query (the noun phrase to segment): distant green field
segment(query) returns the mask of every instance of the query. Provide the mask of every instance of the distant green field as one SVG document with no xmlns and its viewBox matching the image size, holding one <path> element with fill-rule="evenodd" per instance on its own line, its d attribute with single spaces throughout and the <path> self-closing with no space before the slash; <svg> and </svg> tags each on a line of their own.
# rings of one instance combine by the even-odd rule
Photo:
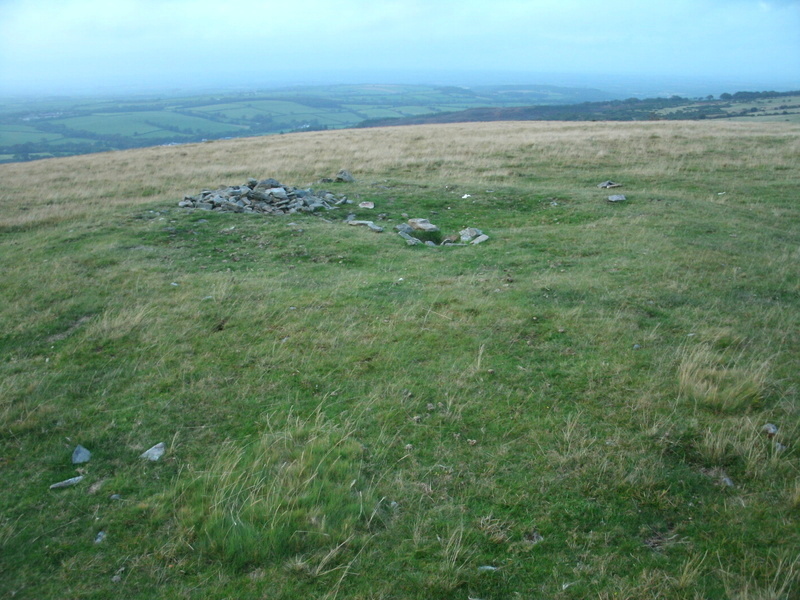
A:
<svg viewBox="0 0 800 600">
<path fill-rule="evenodd" d="M 64 137 L 59 134 L 54 134 L 42 132 L 31 126 L 19 125 L 0 125 L 0 146 L 8 146 L 16 144 L 23 144 L 29 142 L 37 142 L 44 141 L 51 143 Z"/>
<path fill-rule="evenodd" d="M 376 122 L 398 119 L 428 118 L 437 115 L 459 120 L 458 112 L 492 107 L 501 110 L 519 107 L 552 109 L 525 116 L 514 111 L 506 118 L 494 111 L 470 120 L 500 119 L 513 120 L 629 120 L 729 118 L 747 120 L 800 121 L 800 96 L 765 97 L 756 93 L 739 93 L 715 100 L 672 99 L 648 104 L 635 99 L 617 100 L 599 90 L 567 88 L 540 85 L 464 87 L 419 85 L 367 85 L 301 86 L 270 90 L 188 96 L 158 96 L 51 98 L 38 100 L 0 99 L 0 155 L 5 156 L 0 162 L 24 161 L 51 155 L 60 156 L 172 143 L 181 143 L 232 137 L 253 136 L 301 131 L 355 127 L 367 121 Z M 606 105 L 617 106 L 610 113 Z"/>
<path fill-rule="evenodd" d="M 73 130 L 86 131 L 102 135 L 116 135 L 135 136 L 149 134 L 159 131 L 189 130 L 188 133 L 199 133 L 203 132 L 224 134 L 232 131 L 244 129 L 244 127 L 232 124 L 215 122 L 200 118 L 167 111 L 157 111 L 149 112 L 143 111 L 127 113 L 101 113 L 91 116 L 54 120 L 55 124 L 63 125 Z"/>
</svg>

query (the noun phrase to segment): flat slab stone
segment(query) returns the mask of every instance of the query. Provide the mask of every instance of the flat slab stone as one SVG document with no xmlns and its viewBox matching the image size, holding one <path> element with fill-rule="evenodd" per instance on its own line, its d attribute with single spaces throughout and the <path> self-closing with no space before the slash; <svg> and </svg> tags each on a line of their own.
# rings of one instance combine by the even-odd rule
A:
<svg viewBox="0 0 800 600">
<path fill-rule="evenodd" d="M 374 222 L 370 221 L 356 220 L 352 220 L 347 223 L 353 226 L 364 226 L 368 227 L 372 231 L 378 233 L 383 232 L 383 228 L 374 224 Z"/>
<path fill-rule="evenodd" d="M 421 231 L 430 232 L 438 232 L 439 228 L 431 223 L 428 219 L 420 218 L 413 218 L 408 220 L 408 223 L 413 229 Z"/>
<path fill-rule="evenodd" d="M 165 451 L 165 444 L 162 442 L 152 447 L 140 455 L 140 458 L 144 458 L 153 461 L 157 461 L 164 455 Z"/>
<path fill-rule="evenodd" d="M 48 489 L 56 489 L 74 486 L 79 483 L 85 478 L 81 475 L 50 485 Z"/>
<path fill-rule="evenodd" d="M 608 202 L 613 202 L 611 203 L 627 201 L 625 196 L 620 194 L 621 195 L 613 195 L 608 197 Z"/>
</svg>

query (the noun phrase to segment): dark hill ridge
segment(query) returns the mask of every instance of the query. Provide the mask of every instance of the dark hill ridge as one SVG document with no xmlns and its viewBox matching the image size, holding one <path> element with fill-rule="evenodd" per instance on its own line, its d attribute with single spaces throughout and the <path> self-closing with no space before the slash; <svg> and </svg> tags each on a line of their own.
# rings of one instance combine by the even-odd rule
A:
<svg viewBox="0 0 800 600">
<path fill-rule="evenodd" d="M 454 112 L 430 114 L 404 118 L 374 119 L 362 122 L 358 127 L 372 127 L 467 122 L 534 120 L 582 121 L 591 120 L 617 120 L 624 121 L 674 119 L 679 120 L 694 119 L 727 118 L 734 116 L 754 116 L 760 109 L 748 106 L 753 102 L 776 98 L 788 98 L 800 95 L 800 91 L 788 92 L 738 92 L 734 94 L 723 94 L 719 100 L 709 98 L 699 101 L 681 97 L 613 100 L 566 105 L 548 105 L 505 107 L 483 107 Z M 787 114 L 796 114 L 800 108 L 796 103 L 779 107 Z M 736 105 L 749 105 L 737 112 Z"/>
</svg>

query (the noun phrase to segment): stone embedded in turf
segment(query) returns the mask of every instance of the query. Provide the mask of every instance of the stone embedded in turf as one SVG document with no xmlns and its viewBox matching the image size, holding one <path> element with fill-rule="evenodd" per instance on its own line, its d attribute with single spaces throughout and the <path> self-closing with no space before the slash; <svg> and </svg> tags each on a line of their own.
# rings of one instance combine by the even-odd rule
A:
<svg viewBox="0 0 800 600">
<path fill-rule="evenodd" d="M 420 218 L 413 218 L 408 220 L 408 224 L 415 230 L 419 231 L 432 232 L 438 232 L 439 228 L 435 225 L 431 223 L 428 219 Z"/>
<path fill-rule="evenodd" d="M 352 220 L 347 223 L 353 226 L 365 226 L 369 228 L 373 232 L 379 233 L 384 231 L 382 227 L 375 225 L 373 221 L 356 220 Z"/>
<path fill-rule="evenodd" d="M 469 227 L 471 228 L 466 228 L 460 231 L 459 233 L 461 241 L 465 243 L 469 243 L 470 242 L 477 237 L 478 237 L 484 234 L 480 229 Z"/>
<path fill-rule="evenodd" d="M 335 178 L 335 182 L 343 182 L 350 183 L 355 182 L 355 179 L 349 171 L 342 169 L 337 174 Z"/>
<path fill-rule="evenodd" d="M 622 202 L 626 200 L 626 196 L 620 194 L 618 195 L 613 195 L 608 197 L 608 202 L 614 203 L 618 202 Z"/>
<path fill-rule="evenodd" d="M 766 423 L 762 428 L 762 432 L 766 434 L 768 438 L 773 438 L 778 432 L 778 428 L 775 424 L 771 423 Z"/>
<path fill-rule="evenodd" d="M 72 454 L 72 464 L 80 464 L 85 463 L 89 461 L 91 457 L 91 452 L 87 449 L 81 445 L 77 445 Z"/>
<path fill-rule="evenodd" d="M 164 455 L 165 451 L 165 444 L 162 442 L 152 447 L 140 455 L 140 458 L 144 458 L 153 461 L 157 461 Z"/>
<path fill-rule="evenodd" d="M 80 475 L 51 485 L 50 484 L 49 489 L 56 489 L 74 486 L 79 483 L 84 479 L 84 475 Z"/>
</svg>

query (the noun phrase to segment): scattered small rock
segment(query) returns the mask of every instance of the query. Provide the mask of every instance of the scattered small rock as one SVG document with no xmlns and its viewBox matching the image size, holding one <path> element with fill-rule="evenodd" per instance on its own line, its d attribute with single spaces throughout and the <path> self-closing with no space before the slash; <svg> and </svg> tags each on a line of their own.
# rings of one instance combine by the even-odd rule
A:
<svg viewBox="0 0 800 600">
<path fill-rule="evenodd" d="M 461 242 L 466 243 L 472 242 L 476 238 L 485 234 L 479 229 L 470 227 L 464 229 L 459 232 Z"/>
<path fill-rule="evenodd" d="M 399 231 L 398 234 L 405 240 L 408 245 L 417 245 L 422 244 L 422 241 L 414 237 L 408 233 L 404 231 Z"/>
<path fill-rule="evenodd" d="M 152 447 L 140 455 L 140 458 L 144 458 L 153 461 L 157 461 L 164 455 L 165 451 L 165 444 L 162 442 Z"/>
<path fill-rule="evenodd" d="M 94 542 L 96 544 L 98 544 L 102 542 L 106 539 L 106 532 L 102 531 L 100 531 L 96 536 Z"/>
<path fill-rule="evenodd" d="M 621 202 L 626 201 L 626 197 L 624 195 L 618 194 L 620 195 L 615 195 L 609 196 L 607 200 L 612 203 Z"/>
<path fill-rule="evenodd" d="M 479 573 L 486 572 L 493 572 L 499 570 L 499 567 L 497 567 L 489 565 L 482 565 L 484 566 L 479 566 L 477 570 L 478 570 Z"/>
<path fill-rule="evenodd" d="M 114 501 L 118 501 L 122 500 L 122 498 L 120 494 L 112 494 L 109 498 L 109 499 Z"/>
<path fill-rule="evenodd" d="M 775 424 L 767 423 L 762 428 L 762 432 L 766 434 L 768 438 L 773 438 L 778 432 L 778 428 Z"/>
<path fill-rule="evenodd" d="M 428 219 L 420 218 L 414 218 L 408 220 L 408 225 L 412 227 L 413 229 L 418 231 L 433 232 L 438 232 L 439 228 L 431 223 Z"/>
<path fill-rule="evenodd" d="M 372 231 L 378 233 L 385 231 L 382 227 L 378 226 L 371 221 L 357 220 L 352 220 L 347 223 L 353 226 L 364 226 L 368 227 Z"/>
<path fill-rule="evenodd" d="M 91 457 L 91 452 L 87 449 L 81 445 L 77 445 L 72 454 L 72 464 L 80 464 L 85 463 L 89 461 Z"/>
<path fill-rule="evenodd" d="M 603 189 L 608 189 L 613 188 L 620 187 L 623 185 L 609 180 L 598 185 L 597 187 Z"/>
<path fill-rule="evenodd" d="M 355 179 L 349 171 L 342 169 L 337 174 L 335 178 L 335 182 L 341 182 L 350 183 L 355 182 Z"/>
<path fill-rule="evenodd" d="M 489 235 L 482 234 L 481 235 L 477 237 L 470 242 L 472 245 L 476 245 L 486 241 L 489 239 Z"/>
<path fill-rule="evenodd" d="M 56 489 L 74 486 L 79 483 L 84 479 L 84 475 L 80 475 L 51 485 L 50 484 L 49 489 Z"/>
<path fill-rule="evenodd" d="M 358 207 L 365 209 L 374 209 L 375 205 L 374 202 L 369 201 L 366 201 L 359 203 Z"/>
<path fill-rule="evenodd" d="M 529 544 L 534 545 L 539 543 L 544 540 L 543 536 L 536 530 L 532 530 L 524 535 L 524 540 Z"/>
</svg>

